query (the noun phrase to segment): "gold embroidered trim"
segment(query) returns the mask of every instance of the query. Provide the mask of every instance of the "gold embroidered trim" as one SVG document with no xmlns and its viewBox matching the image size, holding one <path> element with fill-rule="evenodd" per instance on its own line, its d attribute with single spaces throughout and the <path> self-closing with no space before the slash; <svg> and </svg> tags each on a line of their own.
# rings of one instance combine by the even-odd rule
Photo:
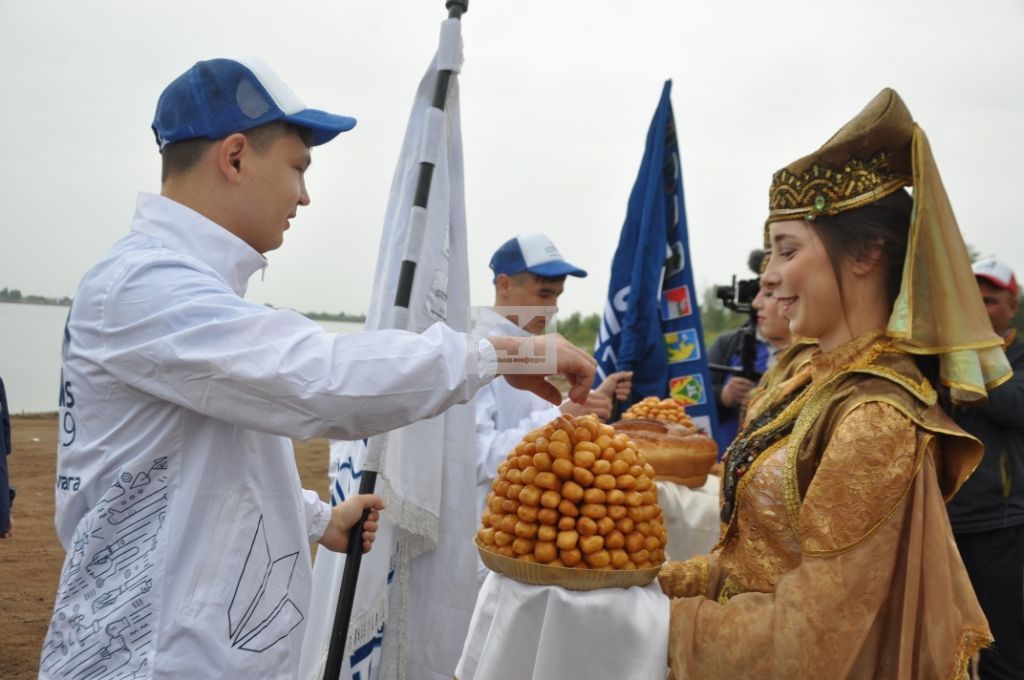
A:
<svg viewBox="0 0 1024 680">
<path fill-rule="evenodd" d="M 992 636 L 988 630 L 976 628 L 971 626 L 965 626 L 961 631 L 951 672 L 947 679 L 952 680 L 968 680 L 970 676 L 968 665 L 972 656 L 982 649 L 988 647 L 992 642 Z"/>
<path fill-rule="evenodd" d="M 718 595 L 717 602 L 724 605 L 734 596 L 746 592 L 746 590 L 733 580 L 731 576 L 727 576 L 723 585 L 722 589 Z"/>
<path fill-rule="evenodd" d="M 929 407 L 937 402 L 937 394 L 934 388 L 928 380 L 922 376 L 921 381 L 916 382 L 889 368 L 881 366 L 870 366 L 853 369 L 852 373 L 868 374 L 884 378 L 901 386 L 923 403 Z"/>
<path fill-rule="evenodd" d="M 993 339 L 981 340 L 952 347 L 940 346 L 927 346 L 916 344 L 911 344 L 905 341 L 910 335 L 902 331 L 887 329 L 885 335 L 898 341 L 900 349 L 910 354 L 923 355 L 945 354 L 960 351 L 984 349 L 1003 346 L 1002 339 L 997 336 Z"/>
<path fill-rule="evenodd" d="M 778 172 L 773 178 L 770 194 L 768 222 L 786 219 L 813 219 L 819 215 L 832 215 L 874 202 L 904 186 L 909 186 L 912 180 L 910 176 L 893 172 L 889 165 L 890 154 L 884 150 L 866 160 L 850 159 L 840 169 L 814 163 L 798 176 L 785 169 Z"/>
<path fill-rule="evenodd" d="M 789 439 L 790 443 L 783 469 L 783 499 L 791 529 L 798 543 L 802 544 L 799 516 L 801 502 L 797 477 L 796 460 L 804 439 L 820 414 L 830 402 L 838 384 L 837 377 L 847 375 L 844 371 L 826 381 L 819 389 L 807 388 L 813 394 L 800 414 Z"/>
<path fill-rule="evenodd" d="M 987 399 L 987 393 L 1009 381 L 1014 375 L 1012 371 L 984 384 L 986 392 L 985 396 Z M 977 385 L 966 385 L 962 383 L 943 379 L 941 381 L 945 386 L 958 388 L 971 391 L 977 392 Z"/>
</svg>

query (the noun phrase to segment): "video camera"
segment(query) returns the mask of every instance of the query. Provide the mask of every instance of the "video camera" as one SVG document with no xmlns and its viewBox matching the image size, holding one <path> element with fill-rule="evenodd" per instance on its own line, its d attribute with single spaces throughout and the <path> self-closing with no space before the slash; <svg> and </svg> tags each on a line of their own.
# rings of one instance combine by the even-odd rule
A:
<svg viewBox="0 0 1024 680">
<path fill-rule="evenodd" d="M 737 280 L 736 276 L 733 276 L 731 285 L 715 286 L 715 292 L 716 296 L 726 308 L 739 313 L 749 313 L 752 309 L 751 305 L 760 288 L 759 279 L 751 279 Z"/>
<path fill-rule="evenodd" d="M 731 285 L 715 286 L 715 294 L 725 307 L 735 312 L 748 315 L 748 322 L 744 325 L 740 353 L 741 367 L 736 367 L 713 364 L 709 366 L 713 369 L 730 372 L 757 382 L 762 375 L 755 369 L 757 350 L 757 311 L 751 306 L 760 289 L 759 278 L 738 280 L 734 274 Z M 748 265 L 751 271 L 760 276 L 764 252 L 760 249 L 751 251 L 748 260 Z"/>
</svg>

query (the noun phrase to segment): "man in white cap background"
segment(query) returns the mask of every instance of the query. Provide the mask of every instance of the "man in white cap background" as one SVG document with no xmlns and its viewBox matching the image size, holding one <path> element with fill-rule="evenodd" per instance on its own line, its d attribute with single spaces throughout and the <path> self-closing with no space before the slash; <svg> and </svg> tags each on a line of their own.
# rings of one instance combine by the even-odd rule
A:
<svg viewBox="0 0 1024 680">
<path fill-rule="evenodd" d="M 131 230 L 82 279 L 66 325 L 62 361 L 56 516 L 57 534 L 68 551 L 41 660 L 40 678 L 292 678 L 297 671 L 310 592 L 310 541 L 339 552 L 348 549 L 347 532 L 365 508 L 373 508 L 359 547 L 370 549 L 381 503 L 377 496 L 356 496 L 333 508 L 300 486 L 290 438 L 362 438 L 408 424 L 470 400 L 481 386 L 510 368 L 502 363 L 524 343 L 522 337 L 475 339 L 438 323 L 421 334 L 388 330 L 340 336 L 289 310 L 275 310 L 243 300 L 249 276 L 268 265 L 264 253 L 279 247 L 299 207 L 310 203 L 304 180 L 312 148 L 355 126 L 355 119 L 310 109 L 262 61 L 217 59 L 197 63 L 163 90 L 153 124 L 163 163 L 161 195 L 140 194 Z M 557 368 L 569 379 L 571 397 L 584 402 L 594 375 L 594 360 L 556 335 L 536 338 L 534 351 L 556 356 Z M 557 401 L 561 394 L 542 375 L 517 372 L 509 382 Z"/>
<path fill-rule="evenodd" d="M 500 246 L 493 255 L 489 265 L 494 274 L 495 298 L 494 308 L 482 310 L 478 326 L 482 325 L 498 335 L 529 335 L 542 333 L 557 311 L 557 302 L 568 276 L 583 278 L 587 272 L 565 261 L 552 241 L 542 233 L 517 235 Z M 614 400 L 625 401 L 630 395 L 632 372 L 618 372 L 610 375 L 592 393 L 584 406 L 565 399 L 558 407 L 529 393 L 510 387 L 504 379 L 494 380 L 479 391 L 473 402 L 476 418 L 477 472 L 477 518 L 482 513 L 499 465 L 525 434 L 562 414 L 581 415 L 592 413 L 605 421 L 612 415 Z M 488 571 L 478 563 L 480 582 Z"/>
<path fill-rule="evenodd" d="M 980 653 L 979 677 L 983 680 L 1024 678 L 1024 347 L 1011 323 L 1018 309 L 1019 286 L 1014 273 L 1006 264 L 990 258 L 975 262 L 973 270 L 994 330 L 1005 339 L 1004 349 L 1014 372 L 1009 381 L 989 391 L 987 404 L 978 407 L 953 409 L 954 420 L 965 430 L 982 441 L 986 450 L 982 462 L 948 505 L 954 536 L 975 590 L 993 633 L 994 644 Z"/>
</svg>

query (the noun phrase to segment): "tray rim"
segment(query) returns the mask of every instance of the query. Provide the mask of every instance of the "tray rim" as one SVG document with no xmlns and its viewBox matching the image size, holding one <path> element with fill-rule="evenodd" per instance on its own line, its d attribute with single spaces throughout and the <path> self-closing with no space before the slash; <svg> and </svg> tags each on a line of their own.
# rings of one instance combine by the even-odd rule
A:
<svg viewBox="0 0 1024 680">
<path fill-rule="evenodd" d="M 557 586 L 576 591 L 586 591 L 617 587 L 647 586 L 655 580 L 664 564 L 642 569 L 620 570 L 596 569 L 579 569 L 529 562 L 501 555 L 484 547 L 478 537 L 473 540 L 483 562 L 490 570 L 517 581 L 531 585 Z"/>
</svg>

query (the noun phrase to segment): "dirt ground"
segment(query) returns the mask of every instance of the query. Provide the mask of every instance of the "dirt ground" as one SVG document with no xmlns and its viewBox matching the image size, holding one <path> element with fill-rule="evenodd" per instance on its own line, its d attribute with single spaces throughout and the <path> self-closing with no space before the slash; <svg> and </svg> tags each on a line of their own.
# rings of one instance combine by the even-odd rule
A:
<svg viewBox="0 0 1024 680">
<path fill-rule="evenodd" d="M 18 490 L 13 513 L 13 538 L 0 540 L 0 676 L 7 680 L 36 678 L 41 647 L 51 613 L 64 552 L 56 536 L 53 521 L 57 422 L 55 414 L 12 416 L 12 452 L 8 459 L 11 484 Z M 316 489 L 326 501 L 328 445 L 324 438 L 296 443 L 296 457 L 300 475 L 306 488 Z"/>
</svg>

